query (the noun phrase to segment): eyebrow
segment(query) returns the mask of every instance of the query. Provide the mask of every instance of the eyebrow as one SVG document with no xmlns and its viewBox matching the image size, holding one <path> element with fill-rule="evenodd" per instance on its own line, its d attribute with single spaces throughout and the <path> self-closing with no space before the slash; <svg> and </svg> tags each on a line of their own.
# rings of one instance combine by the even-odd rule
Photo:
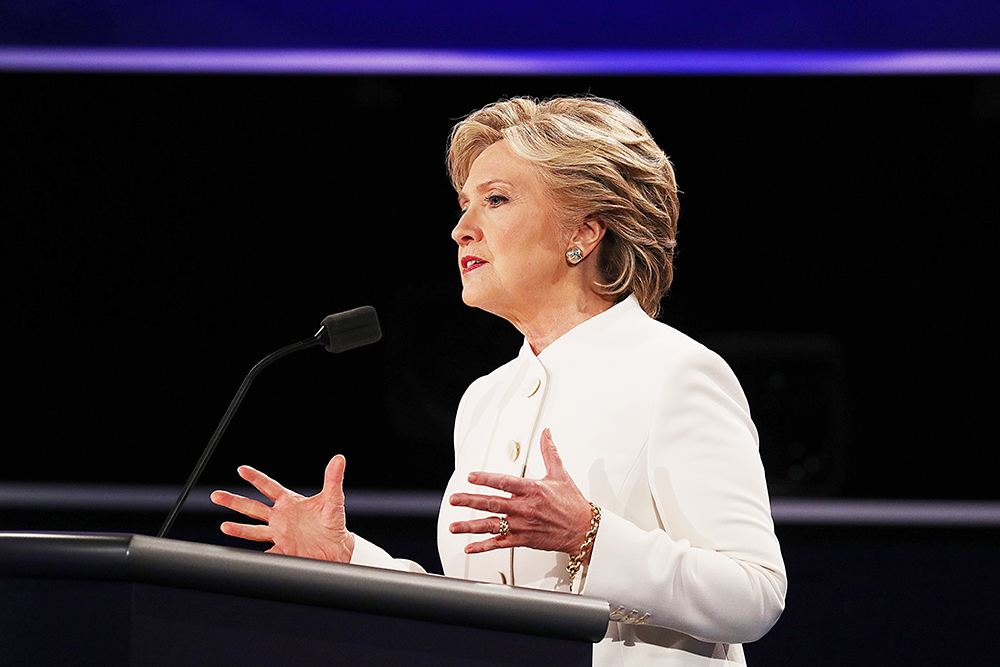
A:
<svg viewBox="0 0 1000 667">
<path fill-rule="evenodd" d="M 502 179 L 491 179 L 481 183 L 473 188 L 474 193 L 483 191 L 496 184 L 502 184 L 513 190 L 513 185 L 509 182 Z M 468 199 L 468 195 L 464 194 L 464 187 L 462 192 L 460 192 L 458 198 L 460 203 L 464 199 L 462 198 Z"/>
</svg>

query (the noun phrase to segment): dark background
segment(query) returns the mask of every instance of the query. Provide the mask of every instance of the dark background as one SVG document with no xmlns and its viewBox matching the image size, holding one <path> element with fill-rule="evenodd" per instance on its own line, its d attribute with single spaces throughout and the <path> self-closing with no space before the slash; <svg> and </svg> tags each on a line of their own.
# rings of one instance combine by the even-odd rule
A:
<svg viewBox="0 0 1000 667">
<path fill-rule="evenodd" d="M 504 95 L 590 93 L 618 99 L 645 121 L 676 164 L 683 193 L 675 286 L 664 303 L 663 320 L 720 351 L 738 373 L 750 400 L 775 508 L 838 509 L 838 502 L 778 499 L 783 496 L 997 500 L 995 285 L 1000 128 L 1000 18 L 995 1 L 887 0 L 833 4 L 817 0 L 568 2 L 456 3 L 178 0 L 169 3 L 8 0 L 0 4 L 0 214 L 5 398 L 0 398 L 0 530 L 157 531 L 176 488 L 180 487 L 249 366 L 273 350 L 312 335 L 325 315 L 369 302 L 378 309 L 385 334 L 381 343 L 334 357 L 313 349 L 284 359 L 260 375 L 205 475 L 204 485 L 239 487 L 233 466 L 251 462 L 294 487 L 316 487 L 332 452 L 347 453 L 350 527 L 394 553 L 436 569 L 433 517 L 359 511 L 360 488 L 441 490 L 450 467 L 452 414 L 467 383 L 513 356 L 521 339 L 507 323 L 461 306 L 454 245 L 448 237 L 457 207 L 443 168 L 444 138 L 455 119 Z M 905 501 L 864 505 L 895 516 L 885 523 L 780 519 L 776 527 L 790 579 L 787 610 L 769 635 L 746 648 L 751 665 L 948 665 L 981 662 L 997 632 L 996 522 L 907 525 Z M 235 48 L 235 67 L 281 64 L 289 49 L 320 49 L 303 55 L 351 76 L 140 75 L 144 47 L 172 72 L 218 68 L 214 48 Z M 411 62 L 469 73 L 518 66 L 554 74 L 585 64 L 620 76 L 385 76 Z M 216 528 L 232 514 L 190 502 L 171 536 L 236 546 Z M 26 62 L 53 54 L 72 71 L 124 66 L 131 74 L 32 72 Z M 128 487 L 21 484 L 17 481 L 169 484 L 137 494 L 162 500 L 130 504 Z M 861 76 L 677 76 L 692 73 L 842 72 Z M 982 517 L 997 505 L 933 504 Z M 61 489 L 61 500 L 23 504 L 21 496 Z M 884 76 L 902 72 L 949 72 L 947 76 Z"/>
<path fill-rule="evenodd" d="M 0 73 L 3 172 L 0 188 L 5 346 L 2 479 L 181 484 L 247 370 L 268 352 L 312 335 L 325 315 L 366 303 L 378 308 L 385 338 L 374 346 L 335 356 L 313 349 L 283 360 L 260 375 L 206 473 L 206 484 L 232 483 L 235 465 L 249 462 L 291 485 L 318 486 L 325 462 L 336 451 L 348 456 L 348 487 L 441 489 L 450 471 L 452 415 L 465 385 L 515 355 L 521 339 L 508 323 L 463 307 L 451 231 L 457 208 L 443 165 L 444 140 L 453 121 L 500 96 L 590 93 L 617 99 L 643 119 L 675 163 L 683 193 L 676 278 L 660 319 L 721 351 L 741 377 L 758 420 L 772 494 L 896 498 L 997 499 L 995 429 L 994 266 L 1000 145 L 1000 77 L 482 77 L 119 75 Z"/>
<path fill-rule="evenodd" d="M 1000 41 L 1000 18 L 994 0 L 964 0 L 960 4 L 938 0 L 874 0 L 834 3 L 817 0 L 706 0 L 691 3 L 644 0 L 610 3 L 599 0 L 512 0 L 487 6 L 472 2 L 381 0 L 377 2 L 304 0 L 293 3 L 253 0 L 236 3 L 217 0 L 174 0 L 168 3 L 141 1 L 125 3 L 108 0 L 5 0 L 0 12 L 0 44 L 74 46 L 353 48 L 494 49 L 784 49 L 788 50 L 995 49 Z"/>
</svg>

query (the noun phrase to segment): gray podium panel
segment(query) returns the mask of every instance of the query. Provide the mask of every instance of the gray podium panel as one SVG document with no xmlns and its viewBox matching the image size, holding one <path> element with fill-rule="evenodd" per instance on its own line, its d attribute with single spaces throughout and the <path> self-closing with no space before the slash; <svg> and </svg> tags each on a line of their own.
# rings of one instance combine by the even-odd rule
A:
<svg viewBox="0 0 1000 667">
<path fill-rule="evenodd" d="M 140 536 L 0 534 L 0 653 L 4 664 L 90 664 L 144 666 L 173 665 L 261 665 L 304 664 L 387 665 L 590 665 L 593 642 L 602 638 L 607 623 L 608 603 L 592 598 L 262 554 L 256 552 Z"/>
</svg>

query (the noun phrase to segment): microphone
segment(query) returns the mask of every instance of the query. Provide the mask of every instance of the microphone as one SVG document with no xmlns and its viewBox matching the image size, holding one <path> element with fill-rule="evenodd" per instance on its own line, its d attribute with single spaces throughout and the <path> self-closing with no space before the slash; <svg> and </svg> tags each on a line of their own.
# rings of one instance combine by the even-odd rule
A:
<svg viewBox="0 0 1000 667">
<path fill-rule="evenodd" d="M 321 341 L 329 353 L 338 353 L 376 342 L 382 337 L 375 309 L 369 305 L 328 316 L 322 322 L 320 331 L 317 335 L 321 336 Z"/>
<path fill-rule="evenodd" d="M 205 468 L 217 445 L 257 374 L 273 362 L 293 352 L 322 344 L 329 352 L 338 353 L 376 342 L 382 337 L 375 309 L 369 305 L 357 308 L 328 316 L 322 321 L 320 330 L 311 338 L 287 346 L 269 355 L 257 363 L 246 376 L 220 422 L 157 535 L 160 539 L 165 536 L 172 526 L 183 504 Z"/>
</svg>

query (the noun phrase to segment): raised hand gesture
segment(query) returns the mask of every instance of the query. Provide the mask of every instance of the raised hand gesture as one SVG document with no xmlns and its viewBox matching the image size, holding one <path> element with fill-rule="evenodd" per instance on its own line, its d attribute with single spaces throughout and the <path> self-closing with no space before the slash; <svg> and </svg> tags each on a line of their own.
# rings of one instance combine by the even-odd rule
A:
<svg viewBox="0 0 1000 667">
<path fill-rule="evenodd" d="M 226 522 L 221 525 L 222 532 L 237 538 L 274 543 L 268 552 L 338 562 L 350 562 L 355 542 L 353 534 L 347 530 L 344 504 L 343 481 L 346 462 L 343 456 L 337 455 L 327 464 L 322 491 L 311 497 L 305 497 L 288 490 L 266 475 L 248 466 L 238 468 L 238 474 L 273 502 L 272 506 L 224 491 L 216 491 L 211 494 L 211 502 L 264 522 L 263 524 L 247 524 Z"/>
<path fill-rule="evenodd" d="M 500 548 L 523 546 L 536 549 L 574 554 L 579 552 L 590 528 L 592 512 L 590 505 L 566 470 L 557 451 L 549 429 L 545 429 L 541 437 L 540 448 L 547 476 L 538 480 L 482 471 L 470 473 L 469 479 L 471 483 L 510 493 L 510 498 L 500 496 L 458 493 L 451 496 L 448 502 L 455 506 L 464 506 L 500 515 L 473 520 L 452 523 L 449 528 L 452 533 L 492 534 L 490 539 L 469 544 L 465 549 L 466 553 L 479 553 Z M 506 520 L 506 535 L 504 529 L 503 518 Z"/>
</svg>

